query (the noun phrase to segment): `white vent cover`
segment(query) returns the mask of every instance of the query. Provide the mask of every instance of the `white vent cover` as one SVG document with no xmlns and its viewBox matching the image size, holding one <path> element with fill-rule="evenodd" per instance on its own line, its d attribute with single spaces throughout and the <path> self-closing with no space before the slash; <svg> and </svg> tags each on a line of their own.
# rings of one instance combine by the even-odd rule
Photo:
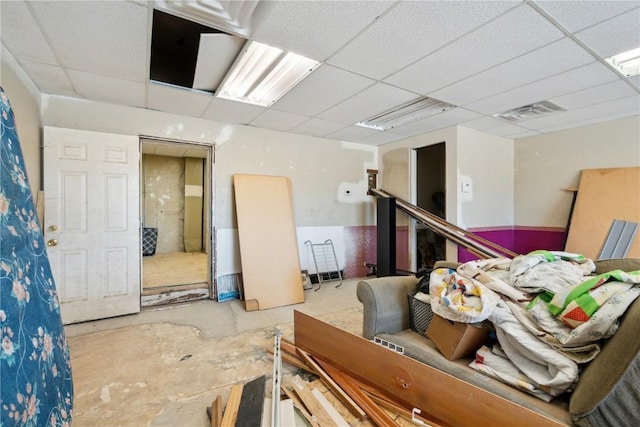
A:
<svg viewBox="0 0 640 427">
<path fill-rule="evenodd" d="M 540 102 L 523 106 L 497 114 L 492 116 L 509 121 L 521 121 L 557 112 L 566 111 L 565 109 L 548 101 L 542 101 Z"/>
<path fill-rule="evenodd" d="M 449 110 L 457 107 L 456 106 L 433 98 L 425 97 L 421 97 L 371 117 L 361 122 L 354 124 L 357 126 L 384 131 Z"/>
</svg>

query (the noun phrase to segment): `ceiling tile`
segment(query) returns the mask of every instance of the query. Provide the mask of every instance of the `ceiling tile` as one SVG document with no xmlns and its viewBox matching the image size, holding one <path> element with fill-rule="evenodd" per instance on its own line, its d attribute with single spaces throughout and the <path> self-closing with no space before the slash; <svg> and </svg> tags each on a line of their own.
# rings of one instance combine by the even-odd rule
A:
<svg viewBox="0 0 640 427">
<path fill-rule="evenodd" d="M 414 135 L 419 133 L 428 132 L 439 129 L 480 118 L 480 114 L 461 108 L 457 108 L 423 119 L 392 129 L 391 132 L 395 134 L 406 135 Z"/>
<path fill-rule="evenodd" d="M 220 122 L 239 124 L 248 124 L 260 114 L 266 110 L 266 108 L 255 105 L 239 102 L 232 101 L 220 98 L 213 97 L 202 118 L 213 120 Z"/>
<path fill-rule="evenodd" d="M 540 134 L 540 132 L 531 130 L 524 130 L 524 131 L 513 133 L 514 134 L 505 135 L 505 137 L 513 139 L 529 137 L 530 136 L 534 136 Z"/>
<path fill-rule="evenodd" d="M 562 33 L 539 14 L 530 8 L 523 5 L 454 42 L 388 78 L 384 81 L 422 94 L 427 94 L 452 83 L 536 49 L 563 37 Z M 496 45 L 496 40 L 500 40 L 499 46 Z"/>
<path fill-rule="evenodd" d="M 355 142 L 362 143 L 377 146 L 407 138 L 406 136 L 402 135 L 394 134 L 386 132 L 378 132 L 377 134 L 368 136 L 360 139 Z"/>
<path fill-rule="evenodd" d="M 621 79 L 613 82 L 554 98 L 551 98 L 550 101 L 566 109 L 570 110 L 582 108 L 587 106 L 630 96 L 638 94 L 628 83 Z"/>
<path fill-rule="evenodd" d="M 61 68 L 53 65 L 29 61 L 19 61 L 20 64 L 31 78 L 40 91 L 44 93 L 68 96 L 77 96 L 67 76 Z"/>
<path fill-rule="evenodd" d="M 148 87 L 148 96 L 147 107 L 153 109 L 176 114 L 197 117 L 201 116 L 214 96 L 193 90 L 189 90 L 152 82 Z"/>
<path fill-rule="evenodd" d="M 457 124 L 490 133 L 495 131 L 510 138 L 639 114 L 640 76 L 625 79 L 593 55 L 640 44 L 640 0 L 616 1 L 529 0 L 507 1 L 380 1 L 360 0 L 316 1 L 192 0 L 161 0 L 162 4 L 176 6 L 175 14 L 192 12 L 197 20 L 208 14 L 247 28 L 259 40 L 318 59 L 329 59 L 270 108 L 220 99 L 202 91 L 190 91 L 173 86 L 148 83 L 150 21 L 153 2 L 141 0 L 121 1 L 0 1 L 0 37 L 7 56 L 11 54 L 43 93 L 89 99 L 123 105 L 138 106 L 225 123 L 243 124 L 353 142 L 376 145 Z M 352 124 L 416 98 L 425 94 L 460 106 L 455 109 L 385 132 L 357 127 Z M 557 103 L 570 111 L 513 124 L 489 116 L 495 113 L 546 99 Z M 575 36 L 562 31 L 557 27 L 577 31 Z M 254 16 L 241 11 L 259 10 Z M 220 28 L 211 22 L 198 22 Z"/>
<path fill-rule="evenodd" d="M 598 62 L 594 63 L 523 86 L 464 106 L 476 112 L 487 114 L 500 113 L 510 109 L 549 99 L 594 86 L 620 79 L 617 73 Z"/>
<path fill-rule="evenodd" d="M 348 126 L 336 132 L 331 133 L 325 136 L 328 138 L 347 141 L 355 141 L 364 137 L 378 134 L 380 132 L 372 129 L 364 128 L 356 126 Z"/>
<path fill-rule="evenodd" d="M 214 33 L 212 34 L 200 34 L 197 57 L 192 87 L 196 89 L 215 92 L 239 53 L 245 43 L 245 39 L 239 37 L 221 33 Z"/>
<path fill-rule="evenodd" d="M 248 37 L 270 6 L 270 2 L 250 0 L 193 0 L 189 1 L 175 0 L 155 0 L 155 7 L 189 20 L 208 26 L 245 37 Z"/>
<path fill-rule="evenodd" d="M 565 126 L 563 125 L 594 119 L 601 117 L 615 115 L 640 115 L 640 95 L 636 95 L 594 105 L 575 110 L 559 113 L 522 122 L 521 126 L 540 131 L 545 131 L 548 127 Z"/>
<path fill-rule="evenodd" d="M 65 67 L 137 81 L 144 81 L 147 74 L 147 35 L 148 9 L 138 4 L 126 2 L 57 2 L 32 2 L 31 4 L 50 39 L 57 56 Z"/>
<path fill-rule="evenodd" d="M 250 123 L 253 126 L 276 130 L 287 131 L 295 127 L 309 119 L 309 117 L 291 113 L 268 109 Z"/>
<path fill-rule="evenodd" d="M 603 21 L 625 12 L 629 10 L 640 6 L 640 1 L 634 0 L 614 1 L 610 0 L 598 1 L 591 0 L 585 1 L 536 0 L 532 2 L 537 4 L 555 20 L 571 32 L 575 32 Z"/>
<path fill-rule="evenodd" d="M 498 127 L 503 126 L 505 122 L 504 121 L 491 116 L 485 116 L 462 123 L 461 122 L 461 126 L 462 126 L 482 131 Z"/>
<path fill-rule="evenodd" d="M 337 131 L 344 128 L 346 126 L 343 124 L 324 120 L 320 119 L 311 119 L 291 129 L 291 132 L 314 136 L 322 137 L 326 135 Z"/>
<path fill-rule="evenodd" d="M 57 61 L 46 40 L 37 24 L 24 2 L 0 1 L 0 26 L 2 38 L 2 42 L 13 55 L 17 59 L 23 59 L 57 65 Z"/>
<path fill-rule="evenodd" d="M 391 108 L 409 101 L 418 97 L 416 94 L 381 83 L 377 83 L 352 97 L 319 115 L 320 118 L 341 123 L 350 124 L 354 124 L 367 118 L 374 114 L 381 113 Z"/>
<path fill-rule="evenodd" d="M 490 129 L 485 132 L 498 136 L 505 137 L 509 137 L 509 135 L 515 135 L 529 133 L 534 132 L 529 129 L 525 128 L 512 124 L 504 124 L 504 121 L 502 126 Z"/>
<path fill-rule="evenodd" d="M 610 20 L 606 21 L 580 32 L 576 33 L 577 38 L 583 42 L 603 58 L 607 58 L 625 51 L 640 47 L 640 9 L 635 9 Z"/>
<path fill-rule="evenodd" d="M 375 81 L 337 68 L 327 65 L 322 65 L 273 105 L 279 110 L 309 115 L 315 115 L 329 108 L 359 92 L 369 86 L 373 85 Z"/>
<path fill-rule="evenodd" d="M 96 74 L 73 70 L 68 70 L 68 74 L 78 94 L 85 98 L 104 102 L 120 104 L 130 106 L 145 107 L 146 85 L 143 83 L 109 77 Z"/>
<path fill-rule="evenodd" d="M 599 115 L 591 118 L 579 121 L 568 123 L 562 123 L 558 125 L 554 126 L 550 126 L 546 128 L 540 130 L 540 132 L 553 132 L 565 129 L 573 128 L 582 126 L 586 126 L 609 121 L 621 119 L 633 116 L 633 114 L 628 113 L 621 113 L 610 115 L 604 115 L 606 116 Z"/>
<path fill-rule="evenodd" d="M 527 84 L 595 61 L 593 57 L 569 38 L 566 38 L 541 48 L 449 86 L 431 93 L 428 96 L 458 105 L 463 105 L 482 98 Z"/>
<path fill-rule="evenodd" d="M 349 70 L 377 79 L 381 79 L 412 63 L 415 59 L 432 52 L 468 32 L 505 12 L 514 6 L 513 2 L 496 2 L 458 1 L 454 2 L 434 1 L 410 2 L 401 3 L 377 21 L 340 52 L 330 58 L 328 62 Z"/>
<path fill-rule="evenodd" d="M 260 26 L 254 33 L 252 38 L 270 45 L 278 47 L 284 47 L 289 50 L 316 60 L 323 61 L 330 55 L 350 40 L 363 29 L 372 22 L 395 2 L 389 1 L 281 1 L 275 2 Z"/>
</svg>

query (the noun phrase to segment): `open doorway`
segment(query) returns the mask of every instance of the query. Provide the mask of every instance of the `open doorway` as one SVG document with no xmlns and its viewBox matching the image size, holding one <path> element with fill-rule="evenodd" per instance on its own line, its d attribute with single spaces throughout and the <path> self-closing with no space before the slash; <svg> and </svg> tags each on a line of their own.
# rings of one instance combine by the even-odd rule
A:
<svg viewBox="0 0 640 427">
<path fill-rule="evenodd" d="M 446 185 L 446 169 L 445 142 L 416 149 L 416 172 L 415 177 L 416 205 L 444 219 L 446 211 L 445 201 L 446 197 L 445 191 Z M 414 221 L 416 241 L 416 269 L 432 268 L 435 261 L 446 259 L 446 239 L 420 223 Z"/>
<path fill-rule="evenodd" d="M 211 291 L 211 211 L 211 199 L 210 195 L 212 147 L 206 145 L 141 138 L 141 179 L 140 194 L 143 250 L 142 265 L 142 290 L 141 305 L 145 307 L 209 298 Z"/>
</svg>

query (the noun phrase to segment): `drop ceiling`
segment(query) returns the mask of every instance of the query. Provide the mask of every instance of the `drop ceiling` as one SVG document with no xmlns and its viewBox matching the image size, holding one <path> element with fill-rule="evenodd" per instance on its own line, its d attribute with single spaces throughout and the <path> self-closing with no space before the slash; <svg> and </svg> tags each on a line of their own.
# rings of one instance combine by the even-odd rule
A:
<svg viewBox="0 0 640 427">
<path fill-rule="evenodd" d="M 42 93 L 164 111 L 187 116 L 372 145 L 378 145 L 457 124 L 503 137 L 516 138 L 632 116 L 640 116 L 640 76 L 625 78 L 604 61 L 607 57 L 640 46 L 640 1 L 286 1 L 202 0 L 187 2 L 166 0 L 158 1 L 4 1 L 0 2 L 0 34 L 2 43 Z M 247 40 L 254 40 L 300 54 L 322 62 L 316 70 L 268 109 L 214 97 L 211 93 L 153 82 L 150 78 L 151 39 L 154 8 Z M 358 127 L 354 124 L 425 95 L 458 107 L 381 132 Z M 543 101 L 549 101 L 567 110 L 514 123 L 497 118 L 493 114 Z"/>
</svg>

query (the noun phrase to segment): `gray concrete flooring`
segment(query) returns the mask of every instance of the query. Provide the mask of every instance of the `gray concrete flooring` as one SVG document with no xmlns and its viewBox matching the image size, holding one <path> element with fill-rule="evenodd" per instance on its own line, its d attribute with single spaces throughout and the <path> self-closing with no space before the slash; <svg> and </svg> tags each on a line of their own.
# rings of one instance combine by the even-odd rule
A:
<svg viewBox="0 0 640 427">
<path fill-rule="evenodd" d="M 358 279 L 349 279 L 336 289 L 337 282 L 325 282 L 319 291 L 306 290 L 304 303 L 264 310 L 247 312 L 242 301 L 236 300 L 224 302 L 200 301 L 167 307 L 147 309 L 138 314 L 71 325 L 65 328 L 70 343 L 75 394 L 73 426 L 208 426 L 205 409 L 218 394 L 225 402 L 232 384 L 247 381 L 261 375 L 272 376 L 273 359 L 266 349 L 272 348 L 275 329 L 279 328 L 285 338 L 293 339 L 293 311 L 298 310 L 360 335 L 362 324 L 362 309 L 355 292 Z M 286 375 L 295 371 L 292 367 L 283 366 Z"/>
</svg>

